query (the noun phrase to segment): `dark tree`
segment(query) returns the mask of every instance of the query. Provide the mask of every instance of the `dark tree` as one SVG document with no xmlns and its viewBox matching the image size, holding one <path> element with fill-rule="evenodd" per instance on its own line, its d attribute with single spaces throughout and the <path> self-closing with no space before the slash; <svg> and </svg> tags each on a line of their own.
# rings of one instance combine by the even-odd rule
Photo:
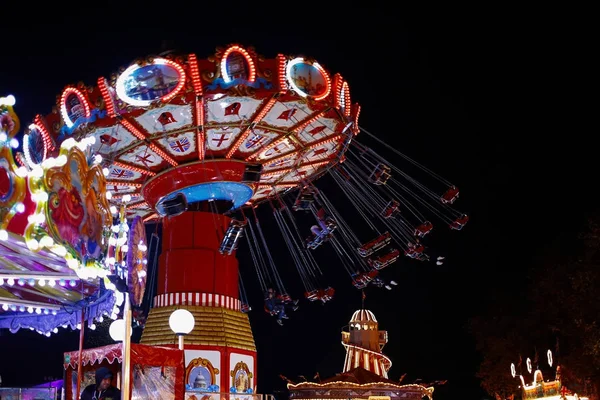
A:
<svg viewBox="0 0 600 400">
<path fill-rule="evenodd" d="M 512 378 L 509 364 L 514 363 L 517 367 L 517 375 L 522 372 L 527 384 L 533 379 L 527 372 L 525 361 L 528 356 L 532 359 L 534 369 L 539 367 L 546 379 L 554 379 L 555 368 L 558 363 L 561 367 L 563 384 L 578 394 L 587 394 L 592 399 L 598 399 L 598 382 L 600 375 L 600 215 L 595 215 L 590 218 L 584 231 L 580 234 L 563 237 L 551 246 L 545 261 L 532 269 L 522 292 L 517 284 L 510 290 L 494 297 L 494 306 L 487 315 L 474 318 L 470 321 L 470 329 L 475 338 L 482 359 L 478 374 L 483 388 L 492 396 L 497 394 L 503 398 L 509 397 L 512 393 L 519 395 L 519 381 Z M 546 352 L 550 348 L 553 353 L 553 368 L 548 365 Z M 519 354 L 523 361 L 519 368 Z"/>
</svg>

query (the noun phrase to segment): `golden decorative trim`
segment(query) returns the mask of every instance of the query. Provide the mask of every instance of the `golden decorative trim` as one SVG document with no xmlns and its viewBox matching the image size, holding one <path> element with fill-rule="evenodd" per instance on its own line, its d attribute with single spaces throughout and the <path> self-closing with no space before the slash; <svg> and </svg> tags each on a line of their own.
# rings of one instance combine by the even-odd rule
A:
<svg viewBox="0 0 600 400">
<path fill-rule="evenodd" d="M 224 308 L 212 307 L 176 305 L 151 309 L 140 342 L 149 345 L 175 345 L 179 342 L 177 336 L 171 331 L 168 321 L 171 314 L 175 309 L 184 308 L 193 314 L 195 321 L 194 331 L 185 336 L 185 344 L 198 345 L 231 347 L 251 351 L 257 351 L 247 313 Z"/>
</svg>

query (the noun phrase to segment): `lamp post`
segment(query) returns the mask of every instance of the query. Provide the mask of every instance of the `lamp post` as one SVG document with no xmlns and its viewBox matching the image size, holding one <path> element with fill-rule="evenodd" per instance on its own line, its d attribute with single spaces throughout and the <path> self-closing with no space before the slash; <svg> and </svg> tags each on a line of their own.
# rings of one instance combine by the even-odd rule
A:
<svg viewBox="0 0 600 400">
<path fill-rule="evenodd" d="M 114 341 L 123 343 L 122 357 L 121 390 L 123 399 L 130 399 L 129 394 L 131 390 L 130 373 L 131 369 L 130 364 L 130 346 L 131 342 L 130 337 L 132 333 L 131 324 L 131 310 L 126 306 L 125 315 L 126 319 L 118 319 L 112 322 L 109 328 L 109 334 Z M 126 294 L 126 301 L 128 301 L 128 294 Z"/>
<path fill-rule="evenodd" d="M 172 331 L 178 336 L 179 340 L 179 349 L 182 350 L 184 349 L 184 336 L 190 333 L 194 329 L 195 321 L 193 315 L 188 310 L 184 309 L 177 309 L 170 315 L 169 320 L 169 325 Z"/>
<path fill-rule="evenodd" d="M 130 378 L 131 376 L 131 350 L 132 320 L 132 313 L 129 295 L 129 293 L 125 291 L 125 302 L 123 314 L 124 314 L 124 330 L 123 351 L 122 349 L 123 357 L 122 373 L 123 377 L 122 394 L 122 399 L 129 400 L 131 395 L 131 391 L 132 383 Z"/>
</svg>

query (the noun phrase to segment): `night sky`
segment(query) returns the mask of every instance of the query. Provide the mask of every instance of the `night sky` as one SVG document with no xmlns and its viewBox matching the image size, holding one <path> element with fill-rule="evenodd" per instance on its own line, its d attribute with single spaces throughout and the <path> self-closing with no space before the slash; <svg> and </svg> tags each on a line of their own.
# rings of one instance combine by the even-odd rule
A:
<svg viewBox="0 0 600 400">
<path fill-rule="evenodd" d="M 406 381 L 448 379 L 448 384 L 436 390 L 436 399 L 477 398 L 484 396 L 475 377 L 478 361 L 473 342 L 465 328 L 469 318 L 486 313 L 497 292 L 513 292 L 515 298 L 528 302 L 523 289 L 528 270 L 541 261 L 554 240 L 582 227 L 587 213 L 593 210 L 591 175 L 597 170 L 589 158 L 590 146 L 578 149 L 580 133 L 571 120 L 560 63 L 568 53 L 559 32 L 534 21 L 537 16 L 489 10 L 442 10 L 422 12 L 363 9 L 337 14 L 337 7 L 313 9 L 308 4 L 288 10 L 256 5 L 253 12 L 223 11 L 208 7 L 193 19 L 189 11 L 142 7 L 120 12 L 108 6 L 93 15 L 71 11 L 50 18 L 41 11 L 33 19 L 22 10 L 3 14 L 16 19 L 12 35 L 4 35 L 0 59 L 0 95 L 14 94 L 23 127 L 38 113 L 48 114 L 64 86 L 82 81 L 92 85 L 99 76 L 107 76 L 141 56 L 172 49 L 182 53 L 195 52 L 200 59 L 212 55 L 216 47 L 236 43 L 253 47 L 268 59 L 279 53 L 312 56 L 331 72 L 340 72 L 349 83 L 353 102 L 362 104 L 360 125 L 394 147 L 448 179 L 462 190 L 456 208 L 469 214 L 472 219 L 462 232 L 450 231 L 439 223 L 425 243 L 447 257 L 443 266 L 402 258 L 383 273 L 400 284 L 392 291 L 368 287 L 365 306 L 375 313 L 381 328 L 389 332 L 390 342 L 383 350 L 392 360 L 391 379 L 407 374 Z M 254 311 L 249 314 L 258 348 L 259 392 L 268 394 L 285 388 L 280 373 L 295 381 L 301 374 L 310 379 L 318 371 L 323 379 L 341 371 L 345 355 L 339 331 L 361 305 L 361 296 L 335 257 L 323 250 L 318 259 L 326 272 L 323 280 L 337 289 L 334 300 L 324 305 L 304 301 L 282 328 L 262 310 L 262 297 L 250 256 L 243 245 L 239 252 L 240 266 Z M 40 383 L 46 375 L 62 375 L 62 352 L 78 348 L 78 332 L 46 338 L 37 334 L 0 332 L 0 371 L 4 386 Z M 286 253 L 275 253 L 275 260 L 293 297 L 303 296 L 295 269 Z M 284 246 L 269 211 L 259 213 L 274 248 Z M 378 148 L 371 139 L 359 136 L 358 141 Z"/>
</svg>

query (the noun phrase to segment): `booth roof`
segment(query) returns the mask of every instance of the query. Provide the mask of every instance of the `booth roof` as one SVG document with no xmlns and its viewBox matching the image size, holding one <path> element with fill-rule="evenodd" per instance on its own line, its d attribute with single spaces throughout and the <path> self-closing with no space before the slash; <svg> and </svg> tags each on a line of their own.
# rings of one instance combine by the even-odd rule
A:
<svg viewBox="0 0 600 400">
<path fill-rule="evenodd" d="M 151 346 L 131 343 L 131 363 L 149 366 L 166 366 L 183 367 L 184 360 L 182 351 L 177 348 L 157 346 Z M 82 353 L 82 366 L 99 364 L 106 360 L 111 364 L 117 361 L 122 363 L 122 343 L 110 345 L 96 348 L 84 349 Z M 76 368 L 79 361 L 79 351 L 73 351 L 64 353 L 64 368 Z"/>
<path fill-rule="evenodd" d="M 23 236 L 8 232 L 7 240 L 0 240 L 0 272 L 3 276 L 0 280 L 0 305 L 12 306 L 22 306 L 30 310 L 26 312 L 0 308 L 0 329 L 5 328 L 15 333 L 20 329 L 31 329 L 50 336 L 54 329 L 65 325 L 75 329 L 81 321 L 81 310 L 86 309 L 84 314 L 87 325 L 91 325 L 99 317 L 112 312 L 115 300 L 111 291 L 101 288 L 99 281 L 91 282 L 80 280 L 74 270 L 68 267 L 65 258 L 57 255 L 46 249 L 35 251 L 29 249 Z M 55 281 L 52 287 L 49 282 L 42 286 L 38 283 L 41 278 Z M 11 276 L 16 282 L 11 286 L 7 282 Z M 23 286 L 17 282 L 20 277 L 26 282 Z M 31 285 L 29 277 L 36 277 Z M 71 280 L 75 285 L 71 285 Z"/>
</svg>

